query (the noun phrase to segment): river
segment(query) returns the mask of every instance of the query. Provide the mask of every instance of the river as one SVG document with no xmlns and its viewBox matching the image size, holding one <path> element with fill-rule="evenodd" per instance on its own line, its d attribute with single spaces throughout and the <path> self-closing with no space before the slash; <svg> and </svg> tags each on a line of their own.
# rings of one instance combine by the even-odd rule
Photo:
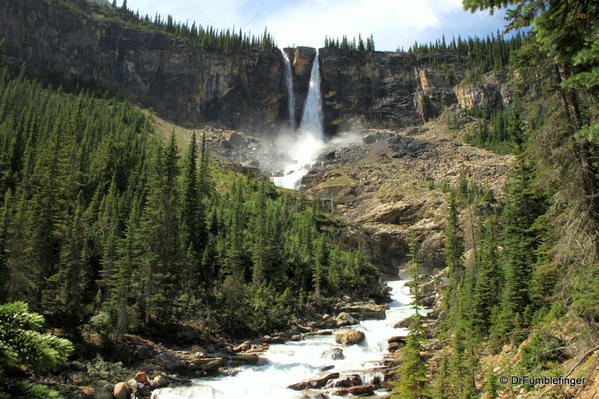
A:
<svg viewBox="0 0 599 399">
<path fill-rule="evenodd" d="M 414 311 L 409 304 L 412 300 L 405 280 L 388 281 L 391 298 L 385 320 L 366 320 L 352 327 L 365 333 L 366 341 L 359 345 L 342 347 L 345 358 L 340 360 L 333 360 L 321 357 L 324 351 L 341 346 L 335 343 L 334 335 L 308 337 L 301 341 L 290 342 L 283 344 L 274 344 L 262 355 L 268 362 L 261 366 L 244 366 L 237 375 L 220 377 L 196 379 L 191 385 L 175 388 L 166 388 L 154 392 L 153 399 L 263 399 L 267 398 L 286 399 L 300 399 L 304 392 L 291 390 L 286 387 L 297 382 L 319 376 L 323 367 L 334 365 L 333 369 L 327 372 L 339 372 L 342 376 L 352 374 L 360 374 L 365 385 L 382 374 L 372 369 L 382 365 L 383 356 L 387 351 L 387 341 L 389 337 L 406 334 L 407 330 L 394 328 L 394 324 L 412 315 Z M 331 398 L 335 398 L 328 389 L 323 388 Z"/>
</svg>

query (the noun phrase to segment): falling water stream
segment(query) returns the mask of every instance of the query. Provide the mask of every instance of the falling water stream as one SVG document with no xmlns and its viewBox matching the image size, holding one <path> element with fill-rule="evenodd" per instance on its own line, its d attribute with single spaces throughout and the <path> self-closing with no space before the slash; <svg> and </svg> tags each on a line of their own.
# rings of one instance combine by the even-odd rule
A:
<svg viewBox="0 0 599 399">
<path fill-rule="evenodd" d="M 290 161 L 284 166 L 282 176 L 273 178 L 274 183 L 281 187 L 293 189 L 297 189 L 301 181 L 302 177 L 306 175 L 319 156 L 327 146 L 323 129 L 323 123 L 322 104 L 320 86 L 321 81 L 320 76 L 319 57 L 317 53 L 313 61 L 308 92 L 303 112 L 299 129 L 295 134 L 291 142 L 286 143 L 285 152 Z M 295 104 L 295 100 L 293 94 L 293 88 L 289 97 L 289 102 Z"/>
<path fill-rule="evenodd" d="M 154 399 L 263 399 L 267 398 L 286 399 L 302 398 L 302 391 L 289 390 L 287 386 L 303 380 L 317 377 L 322 374 L 320 370 L 326 366 L 335 366 L 328 372 L 338 372 L 342 376 L 352 374 L 360 374 L 366 385 L 376 377 L 381 377 L 380 372 L 376 371 L 376 367 L 381 365 L 382 358 L 387 349 L 387 341 L 390 337 L 407 333 L 406 329 L 399 329 L 392 327 L 396 322 L 412 315 L 414 310 L 408 304 L 412 301 L 405 280 L 389 281 L 392 301 L 386 312 L 386 320 L 365 320 L 352 328 L 365 332 L 366 341 L 359 345 L 342 347 L 345 358 L 338 360 L 321 357 L 324 351 L 340 346 L 335 343 L 334 336 L 312 336 L 300 341 L 272 345 L 263 355 L 267 360 L 267 364 L 260 366 L 243 366 L 237 375 L 231 376 L 197 379 L 190 386 L 162 389 L 154 392 Z M 325 388 L 331 397 L 337 397 Z"/>
<path fill-rule="evenodd" d="M 289 120 L 291 129 L 295 131 L 297 123 L 295 113 L 295 97 L 293 87 L 293 78 L 291 64 L 289 59 L 286 53 L 282 51 L 285 67 L 285 78 L 288 96 L 288 104 Z"/>
</svg>

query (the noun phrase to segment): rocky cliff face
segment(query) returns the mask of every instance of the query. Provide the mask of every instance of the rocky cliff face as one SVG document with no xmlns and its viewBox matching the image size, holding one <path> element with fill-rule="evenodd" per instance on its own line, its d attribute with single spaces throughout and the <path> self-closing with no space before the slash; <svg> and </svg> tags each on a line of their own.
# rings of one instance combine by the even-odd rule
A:
<svg viewBox="0 0 599 399">
<path fill-rule="evenodd" d="M 444 69 L 427 67 L 429 62 L 427 56 L 403 53 L 369 52 L 351 52 L 347 50 L 324 48 L 320 51 L 325 120 L 328 132 L 333 133 L 357 123 L 367 127 L 387 127 L 400 128 L 419 124 L 436 117 L 444 106 L 457 102 L 453 89 L 463 78 L 465 69 L 450 54 L 441 56 L 446 62 Z"/>
<path fill-rule="evenodd" d="M 5 0 L 0 3 L 0 39 L 4 39 L 4 60 L 15 68 L 24 64 L 35 74 L 49 74 L 63 78 L 92 83 L 119 92 L 146 108 L 152 108 L 161 116 L 187 127 L 197 127 L 206 122 L 216 122 L 228 127 L 256 131 L 275 130 L 289 120 L 282 53 L 277 49 L 238 51 L 227 54 L 216 51 L 206 51 L 192 45 L 184 44 L 167 34 L 142 30 L 122 22 L 113 21 L 106 9 L 88 3 L 84 12 L 50 0 Z M 500 76 L 486 77 L 478 84 L 461 84 L 466 69 L 450 54 L 435 54 L 435 63 L 426 55 L 384 52 L 352 52 L 341 49 L 323 48 L 319 49 L 325 126 L 329 134 L 355 126 L 401 128 L 423 123 L 437 116 L 445 106 L 457 103 L 463 108 L 484 107 L 497 103 L 509 103 L 509 88 Z M 316 49 L 305 47 L 284 49 L 292 64 L 297 119 L 301 117 L 309 85 L 310 72 Z"/>
<path fill-rule="evenodd" d="M 103 15 L 94 13 L 94 7 L 90 5 L 90 12 L 83 13 L 63 5 L 45 0 L 8 0 L 0 2 L 0 39 L 6 40 L 3 51 L 5 62 L 18 68 L 23 62 L 35 74 L 51 74 L 66 78 L 89 82 L 117 91 L 147 108 L 152 108 L 162 116 L 186 126 L 195 126 L 207 121 L 218 122 L 228 126 L 258 129 L 270 129 L 288 119 L 287 96 L 284 84 L 284 67 L 281 52 L 277 49 L 257 50 L 227 54 L 207 51 L 178 42 L 167 34 L 144 31 L 110 20 Z"/>
</svg>

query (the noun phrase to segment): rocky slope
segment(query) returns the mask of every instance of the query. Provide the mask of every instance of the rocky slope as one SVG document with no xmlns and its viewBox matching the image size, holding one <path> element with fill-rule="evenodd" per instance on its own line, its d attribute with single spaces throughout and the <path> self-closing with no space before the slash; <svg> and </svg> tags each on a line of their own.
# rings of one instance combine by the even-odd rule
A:
<svg viewBox="0 0 599 399">
<path fill-rule="evenodd" d="M 334 213 L 350 224 L 341 237 L 349 246 L 361 246 L 381 269 L 388 273 L 397 273 L 399 266 L 407 261 L 407 244 L 409 235 L 413 235 L 420 244 L 421 262 L 429 269 L 443 266 L 442 248 L 444 238 L 443 234 L 446 212 L 446 187 L 456 183 L 461 176 L 472 182 L 500 192 L 508 172 L 512 157 L 499 155 L 464 144 L 440 122 L 431 122 L 421 127 L 414 127 L 402 130 L 371 129 L 364 132 L 360 142 L 332 149 L 321 157 L 322 161 L 320 167 L 314 168 L 303 181 L 305 191 L 326 200 Z"/>
</svg>

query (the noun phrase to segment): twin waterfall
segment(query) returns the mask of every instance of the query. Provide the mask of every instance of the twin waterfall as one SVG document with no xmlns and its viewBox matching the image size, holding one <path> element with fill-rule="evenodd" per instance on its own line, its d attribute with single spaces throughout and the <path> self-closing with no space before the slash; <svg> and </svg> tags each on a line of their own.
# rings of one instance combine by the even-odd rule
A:
<svg viewBox="0 0 599 399">
<path fill-rule="evenodd" d="M 283 188 L 295 189 L 299 187 L 302 177 L 306 175 L 326 146 L 323 128 L 322 99 L 321 101 L 319 57 L 317 52 L 312 65 L 308 92 L 299 128 L 296 132 L 292 131 L 296 129 L 295 104 L 291 66 L 288 58 L 283 51 L 285 62 L 285 74 L 288 93 L 288 102 L 290 121 L 293 137 L 289 140 L 285 140 L 284 148 L 287 160 L 283 168 L 283 176 L 273 178 L 275 184 Z"/>
</svg>

